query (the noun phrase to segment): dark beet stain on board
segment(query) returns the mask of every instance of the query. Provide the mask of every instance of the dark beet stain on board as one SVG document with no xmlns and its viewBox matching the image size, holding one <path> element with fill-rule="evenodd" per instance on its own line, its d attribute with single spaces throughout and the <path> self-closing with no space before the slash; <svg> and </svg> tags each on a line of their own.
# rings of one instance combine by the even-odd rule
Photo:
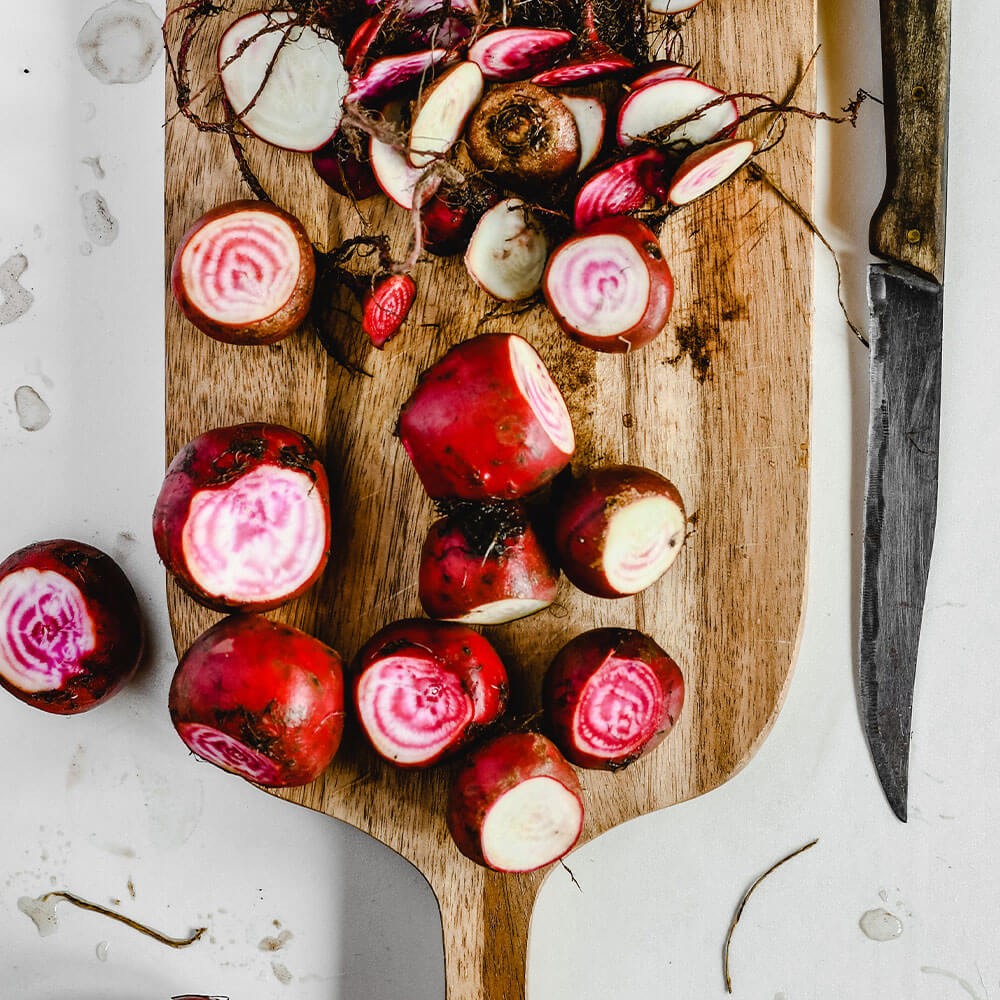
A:
<svg viewBox="0 0 1000 1000">
<path fill-rule="evenodd" d="M 77 38 L 77 50 L 84 66 L 96 79 L 105 84 L 130 84 L 146 79 L 159 58 L 162 47 L 161 22 L 149 4 L 130 0 L 114 0 L 110 3 L 97 9 L 85 23 Z"/>
<path fill-rule="evenodd" d="M 715 328 L 694 322 L 684 324 L 679 324 L 674 331 L 678 349 L 676 354 L 665 359 L 665 363 L 676 367 L 687 357 L 690 361 L 693 375 L 700 384 L 713 378 L 712 364 L 713 356 L 723 347 L 719 331 Z"/>
</svg>

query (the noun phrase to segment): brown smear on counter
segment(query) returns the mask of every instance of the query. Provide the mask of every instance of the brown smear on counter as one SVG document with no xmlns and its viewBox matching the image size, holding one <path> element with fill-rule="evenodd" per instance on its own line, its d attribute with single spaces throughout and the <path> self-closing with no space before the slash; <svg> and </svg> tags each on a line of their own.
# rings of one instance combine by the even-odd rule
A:
<svg viewBox="0 0 1000 1000">
<path fill-rule="evenodd" d="M 737 907 L 726 935 L 723 952 L 723 972 L 727 992 L 731 995 L 733 991 L 729 968 L 729 953 L 733 933 L 742 915 L 744 909 L 749 899 L 758 886 L 769 876 L 784 864 L 817 844 L 818 837 L 782 858 L 754 880 L 744 894 Z"/>
</svg>

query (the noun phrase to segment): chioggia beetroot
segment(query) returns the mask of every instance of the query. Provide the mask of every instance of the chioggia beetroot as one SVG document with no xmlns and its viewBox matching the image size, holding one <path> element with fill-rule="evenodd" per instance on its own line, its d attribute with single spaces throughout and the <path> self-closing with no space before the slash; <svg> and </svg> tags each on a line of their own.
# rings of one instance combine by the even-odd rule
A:
<svg viewBox="0 0 1000 1000">
<path fill-rule="evenodd" d="M 486 334 L 458 344 L 421 376 L 417 386 L 400 411 L 398 434 L 427 493 L 433 498 L 512 499 L 523 497 L 546 484 L 567 465 L 575 450 L 575 437 L 566 403 L 535 350 L 522 337 L 506 334 Z"/>
<path fill-rule="evenodd" d="M 388 274 L 377 279 L 364 297 L 363 305 L 362 328 L 374 347 L 380 349 L 399 332 L 409 313 L 416 295 L 416 284 L 408 274 Z"/>
<path fill-rule="evenodd" d="M 633 629 L 601 628 L 578 635 L 560 650 L 546 673 L 543 684 L 543 700 L 549 732 L 568 760 L 584 768 L 618 770 L 659 746 L 678 719 L 684 701 L 684 681 L 678 665 L 651 638 Z"/>
<path fill-rule="evenodd" d="M 419 597 L 424 610 L 431 617 L 482 625 L 499 624 L 522 618 L 548 607 L 556 598 L 559 575 L 529 521 L 524 507 L 519 503 L 494 502 L 487 504 L 463 504 L 431 526 L 422 549 L 419 574 Z"/>
<path fill-rule="evenodd" d="M 669 480 L 649 469 L 623 465 L 590 469 L 573 483 L 558 505 L 555 522 L 554 539 L 562 569 L 573 584 L 587 593 L 603 598 L 616 598 L 638 593 L 659 579 L 674 562 L 685 541 L 686 517 L 683 502 L 678 490 Z"/>
<path fill-rule="evenodd" d="M 425 768 L 469 741 L 501 717 L 508 698 L 508 679 L 505 667 L 491 644 L 482 635 L 458 623 L 410 619 L 393 623 L 374 635 L 359 653 L 355 666 L 354 699 L 358 720 L 378 754 L 400 767 Z"/>
<path fill-rule="evenodd" d="M 561 858 L 574 846 L 582 831 L 584 811 L 581 789 L 576 774 L 551 741 L 536 732 L 504 735 L 477 749 L 455 779 L 450 792 L 447 815 L 448 827 L 459 851 L 477 863 L 499 871 L 522 872 L 534 870 Z"/>
<path fill-rule="evenodd" d="M 170 688 L 169 705 L 171 719 L 182 740 L 193 753 L 224 770 L 266 787 L 282 787 L 306 784 L 323 774 L 336 752 L 342 736 L 344 695 L 341 658 L 336 651 L 298 629 L 254 615 L 233 615 L 219 622 L 199 637 L 180 660 Z"/>
<path fill-rule="evenodd" d="M 215 208 L 196 221 L 180 240 L 173 262 L 171 277 L 172 294 L 183 313 L 197 328 L 218 341 L 235 344 L 271 344 L 293 332 L 307 317 L 315 285 L 315 258 L 309 238 L 298 219 L 276 207 L 257 201 L 236 201 Z"/>
<path fill-rule="evenodd" d="M 13 553 L 0 564 L 0 686 L 31 706 L 53 714 L 72 714 L 87 711 L 109 698 L 127 682 L 138 666 L 143 646 L 143 630 L 136 596 L 125 574 L 109 556 L 88 544 L 60 539 L 35 543 Z"/>
<path fill-rule="evenodd" d="M 195 600 L 218 611 L 261 611 L 277 607 L 304 592 L 318 579 L 327 561 L 331 535 L 328 480 L 312 442 L 296 432 L 275 424 L 251 423 L 211 430 L 185 445 L 170 464 L 154 509 L 153 531 L 156 548 L 168 571 Z"/>
</svg>

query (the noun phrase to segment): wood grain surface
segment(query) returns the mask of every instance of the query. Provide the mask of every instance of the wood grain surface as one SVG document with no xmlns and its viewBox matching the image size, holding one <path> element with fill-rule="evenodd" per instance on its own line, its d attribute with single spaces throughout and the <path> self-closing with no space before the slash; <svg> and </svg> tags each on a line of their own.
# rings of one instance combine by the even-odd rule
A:
<svg viewBox="0 0 1000 1000">
<path fill-rule="evenodd" d="M 324 452 L 334 491 L 336 538 L 328 571 L 318 587 L 273 615 L 315 633 L 350 658 L 373 632 L 396 618 L 420 614 L 415 581 L 419 549 L 434 512 L 392 431 L 398 409 L 419 374 L 451 345 L 480 331 L 517 331 L 537 347 L 567 397 L 580 443 L 575 468 L 608 461 L 647 465 L 670 477 L 683 493 L 693 525 L 688 541 L 672 571 L 638 598 L 612 601 L 587 598 L 564 583 L 556 606 L 540 615 L 488 631 L 510 667 L 514 713 L 526 717 L 537 709 L 541 675 L 557 648 L 580 631 L 603 625 L 633 626 L 652 635 L 682 665 L 688 698 L 677 729 L 655 753 L 619 774 L 582 772 L 587 808 L 585 840 L 627 819 L 707 792 L 747 763 L 776 718 L 795 657 L 804 602 L 807 538 L 812 271 L 812 237 L 769 185 L 745 175 L 669 218 L 661 239 L 678 291 L 666 335 L 631 356 L 600 356 L 566 341 L 542 307 L 514 319 L 483 319 L 492 304 L 469 281 L 460 260 L 423 260 L 415 271 L 421 294 L 403 334 L 382 353 L 367 348 L 357 322 L 345 320 L 338 337 L 373 377 L 353 376 L 328 359 L 313 337 L 302 332 L 271 348 L 241 348 L 214 342 L 189 325 L 166 296 L 167 459 L 189 438 L 209 428 L 250 420 L 278 421 L 309 435 Z M 343 748 L 324 778 L 282 797 L 347 821 L 403 854 L 426 875 L 441 904 L 449 1000 L 520 1000 L 523 996 L 528 922 L 542 874 L 515 876 L 487 872 L 463 858 L 450 842 L 442 814 L 451 768 L 403 773 L 377 759 L 349 728 Z M 699 77 L 733 91 L 769 91 L 780 98 L 798 78 L 814 49 L 814 0 L 756 0 L 752 3 L 704 3 L 685 27 L 685 60 L 699 65 Z M 305 157 L 249 142 L 248 155 L 274 200 L 300 217 L 316 244 L 325 248 L 367 227 L 406 240 L 404 212 L 373 198 L 356 210 L 323 187 Z M 166 266 L 183 231 L 203 212 L 224 201 L 246 196 L 224 136 L 199 134 L 180 117 L 168 122 L 166 142 Z M 787 193 L 808 207 L 812 194 L 813 136 L 808 123 L 792 121 L 780 145 L 756 161 Z M 220 616 L 200 608 L 169 582 L 169 608 L 178 653 Z M 214 55 L 209 34 L 197 47 L 195 77 L 212 80 Z M 809 105 L 815 88 L 807 75 L 796 102 Z M 168 79 L 168 116 L 175 94 Z"/>
</svg>

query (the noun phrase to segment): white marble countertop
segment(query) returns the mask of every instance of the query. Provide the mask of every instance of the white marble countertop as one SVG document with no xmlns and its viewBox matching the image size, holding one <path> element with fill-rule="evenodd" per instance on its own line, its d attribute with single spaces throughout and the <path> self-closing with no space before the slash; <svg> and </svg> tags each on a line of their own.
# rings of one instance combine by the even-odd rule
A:
<svg viewBox="0 0 1000 1000">
<path fill-rule="evenodd" d="M 183 752 L 164 709 L 173 664 L 161 574 L 147 526 L 162 473 L 162 64 L 135 85 L 103 85 L 83 68 L 74 41 L 94 2 L 49 1 L 5 6 L 0 43 L 0 263 L 22 253 L 29 264 L 19 281 L 34 297 L 28 312 L 0 328 L 0 555 L 40 538 L 68 536 L 98 545 L 118 559 L 135 584 L 151 629 L 152 656 L 136 682 L 98 711 L 63 720 L 0 697 L 0 996 L 5 1000 L 157 1000 L 193 991 L 244 1000 L 441 1000 L 443 985 L 437 906 L 421 877 L 397 857 L 350 828 L 268 797 Z M 528 979 L 531 1000 L 709 998 L 723 996 L 721 949 L 734 906 L 750 880 L 788 851 L 818 836 L 819 844 L 770 878 L 747 905 L 730 956 L 736 995 L 758 1000 L 1000 998 L 1000 870 L 992 855 L 1000 801 L 996 600 L 1000 593 L 1000 519 L 992 505 L 1000 486 L 996 287 L 1000 278 L 1000 124 L 994 78 L 996 12 L 991 5 L 954 5 L 953 104 L 939 519 L 920 653 L 907 826 L 891 817 L 870 764 L 856 709 L 853 677 L 868 360 L 838 312 L 832 260 L 817 251 L 809 600 L 803 641 L 788 699 L 772 733 L 747 769 L 711 795 L 629 823 L 576 851 L 570 862 L 582 891 L 558 867 L 547 879 L 533 917 Z M 816 219 L 842 253 L 849 310 L 864 319 L 867 222 L 881 189 L 881 116 L 871 104 L 857 129 L 820 130 Z M 818 60 L 823 104 L 836 107 L 861 87 L 880 92 L 875 0 L 820 0 L 823 47 Z M 42 938 L 16 902 L 63 887 L 177 935 L 205 923 L 210 932 L 196 947 L 173 952 L 99 916 L 62 906 L 57 934 Z M 83 198 L 96 190 L 120 225 L 115 240 L 85 229 Z M 872 941 L 858 925 L 863 913 L 882 907 L 903 930 L 892 940 Z"/>
</svg>

